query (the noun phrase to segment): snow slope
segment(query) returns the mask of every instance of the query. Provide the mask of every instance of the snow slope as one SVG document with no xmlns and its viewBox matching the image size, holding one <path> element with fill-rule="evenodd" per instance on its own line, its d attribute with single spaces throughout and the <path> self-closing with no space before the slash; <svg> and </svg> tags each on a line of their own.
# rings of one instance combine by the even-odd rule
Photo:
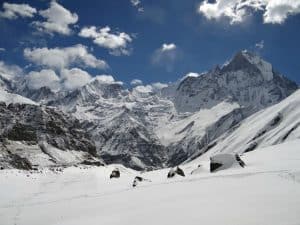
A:
<svg viewBox="0 0 300 225">
<path fill-rule="evenodd" d="M 161 224 L 166 225 L 182 224 L 231 225 L 235 224 L 252 225 L 298 225 L 300 220 L 300 152 L 298 148 L 300 139 L 248 153 L 242 157 L 247 165 L 244 169 L 237 167 L 211 174 L 208 171 L 208 161 L 195 161 L 183 166 L 186 177 L 165 178 L 169 169 L 160 170 L 144 173 L 139 175 L 153 181 L 141 183 L 135 188 L 131 187 L 134 176 L 140 173 L 118 165 L 111 165 L 107 167 L 90 168 L 86 169 L 77 167 L 65 169 L 63 173 L 55 173 L 45 170 L 41 173 L 32 173 L 9 170 L 0 171 L 0 225 L 18 224 L 27 225 L 51 225 L 58 224 L 62 225 L 127 224 Z M 121 169 L 121 179 L 109 180 L 109 173 L 117 166 Z M 190 172 L 196 168 L 200 162 L 201 166 L 197 174 L 191 176 Z"/>
<path fill-rule="evenodd" d="M 6 104 L 15 103 L 29 104 L 33 105 L 37 105 L 37 103 L 27 98 L 16 94 L 8 93 L 8 92 L 4 90 L 0 90 L 0 102 L 5 102 Z"/>
<path fill-rule="evenodd" d="M 241 153 L 259 148 L 265 147 L 300 138 L 300 92 L 299 90 L 281 102 L 277 104 L 254 114 L 241 122 L 239 126 L 223 135 L 223 136 L 216 140 L 217 144 L 208 152 L 202 156 L 206 158 L 213 154 L 221 152 L 230 153 L 234 152 Z"/>
</svg>

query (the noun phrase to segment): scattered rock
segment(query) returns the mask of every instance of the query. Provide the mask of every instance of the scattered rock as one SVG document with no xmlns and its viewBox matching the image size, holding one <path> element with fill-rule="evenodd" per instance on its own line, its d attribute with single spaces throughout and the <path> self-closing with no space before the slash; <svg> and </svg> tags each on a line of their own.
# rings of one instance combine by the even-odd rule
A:
<svg viewBox="0 0 300 225">
<path fill-rule="evenodd" d="M 168 178 L 172 178 L 173 177 L 177 174 L 181 176 L 185 176 L 184 172 L 181 168 L 177 166 L 176 169 L 172 168 L 170 170 L 167 176 Z"/>
<path fill-rule="evenodd" d="M 115 178 L 119 178 L 120 176 L 120 172 L 118 168 L 117 168 L 113 170 L 110 176 L 110 179 Z"/>
<path fill-rule="evenodd" d="M 134 179 L 132 186 L 135 187 L 136 187 L 139 182 L 141 182 L 146 181 L 151 182 L 151 180 L 143 178 L 144 177 L 136 176 Z"/>
<path fill-rule="evenodd" d="M 240 166 L 244 168 L 246 164 L 244 162 L 237 153 L 236 155 L 235 153 L 235 157 Z"/>
<path fill-rule="evenodd" d="M 217 154 L 219 155 L 212 156 L 210 159 L 210 172 L 218 172 L 216 171 L 227 169 L 231 167 L 236 164 L 237 164 L 242 167 L 246 166 L 245 165 L 245 164 L 242 160 L 238 154 Z"/>
<path fill-rule="evenodd" d="M 174 170 L 172 167 L 168 173 L 167 178 L 171 178 L 175 176 L 176 174 L 175 170 Z"/>
</svg>

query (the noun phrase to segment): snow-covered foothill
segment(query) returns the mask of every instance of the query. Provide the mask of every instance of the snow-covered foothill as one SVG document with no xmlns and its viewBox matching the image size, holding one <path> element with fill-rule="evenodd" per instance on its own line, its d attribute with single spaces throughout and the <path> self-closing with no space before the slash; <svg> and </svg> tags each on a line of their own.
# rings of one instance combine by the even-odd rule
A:
<svg viewBox="0 0 300 225">
<path fill-rule="evenodd" d="M 236 128 L 231 131 L 227 132 L 216 141 L 216 145 L 210 149 L 211 150 L 201 157 L 206 159 L 212 155 L 220 153 L 241 153 L 255 150 L 259 148 L 265 147 L 300 138 L 300 91 L 296 91 L 296 92 L 281 102 L 277 104 L 254 114 L 243 121 Z"/>
</svg>

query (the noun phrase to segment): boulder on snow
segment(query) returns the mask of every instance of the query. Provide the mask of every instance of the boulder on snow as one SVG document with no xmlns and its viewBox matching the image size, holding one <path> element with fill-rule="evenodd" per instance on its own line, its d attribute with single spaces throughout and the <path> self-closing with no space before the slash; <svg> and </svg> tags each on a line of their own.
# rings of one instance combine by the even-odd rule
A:
<svg viewBox="0 0 300 225">
<path fill-rule="evenodd" d="M 211 157 L 210 160 L 210 172 L 218 172 L 216 171 L 227 169 L 237 164 L 244 168 L 245 164 L 242 160 L 238 154 L 218 154 L 216 155 Z"/>
<path fill-rule="evenodd" d="M 139 182 L 141 182 L 146 181 L 151 182 L 151 180 L 138 176 L 137 175 L 134 179 L 132 186 L 135 187 L 137 186 Z"/>
<path fill-rule="evenodd" d="M 110 179 L 115 178 L 119 178 L 120 176 L 120 172 L 118 168 L 117 168 L 115 169 L 114 169 L 110 175 Z"/>
<path fill-rule="evenodd" d="M 181 176 L 185 176 L 184 172 L 180 167 L 176 167 L 176 169 L 172 168 L 170 170 L 167 176 L 169 178 L 171 178 L 175 176 L 176 174 Z"/>
</svg>

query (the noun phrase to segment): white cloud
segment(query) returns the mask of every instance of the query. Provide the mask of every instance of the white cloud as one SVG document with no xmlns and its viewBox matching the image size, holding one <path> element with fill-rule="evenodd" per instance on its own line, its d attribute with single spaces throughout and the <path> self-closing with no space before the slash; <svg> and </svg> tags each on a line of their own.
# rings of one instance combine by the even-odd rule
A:
<svg viewBox="0 0 300 225">
<path fill-rule="evenodd" d="M 163 44 L 160 48 L 155 51 L 151 58 L 152 64 L 166 68 L 167 72 L 171 72 L 172 71 L 176 61 L 177 61 L 179 57 L 179 53 L 175 44 L 171 43 L 172 44 Z"/>
<path fill-rule="evenodd" d="M 141 5 L 141 1 L 139 0 L 130 0 L 131 3 L 133 7 L 138 8 L 136 9 L 140 12 L 144 12 L 144 9 Z"/>
<path fill-rule="evenodd" d="M 38 72 L 34 71 L 33 71 L 28 74 L 25 79 L 26 79 L 27 86 L 32 89 L 38 89 L 42 87 L 46 86 L 53 90 L 58 90 L 60 87 L 60 79 L 56 73 L 53 70 L 45 69 Z"/>
<path fill-rule="evenodd" d="M 161 51 L 168 51 L 176 49 L 176 45 L 174 43 L 166 44 L 164 43 L 162 46 Z"/>
<path fill-rule="evenodd" d="M 231 24 L 239 23 L 244 22 L 247 16 L 256 11 L 261 11 L 264 13 L 263 16 L 264 23 L 268 23 L 281 24 L 286 20 L 289 15 L 300 13 L 300 0 L 217 0 L 212 3 L 206 0 L 201 3 L 199 7 L 198 12 L 204 15 L 208 20 L 214 19 L 218 20 L 224 17 L 229 18 Z"/>
<path fill-rule="evenodd" d="M 105 61 L 98 59 L 93 55 L 88 52 L 87 47 L 79 44 L 80 45 L 75 45 L 70 47 L 60 48 L 54 48 L 50 49 L 46 48 L 36 48 L 32 49 L 28 48 L 24 49 L 24 55 L 26 59 L 38 65 L 45 66 L 49 68 L 58 69 L 67 68 L 73 65 L 79 65 L 85 67 L 104 69 L 108 67 Z"/>
<path fill-rule="evenodd" d="M 150 85 L 144 85 L 146 86 L 141 85 L 140 86 L 136 86 L 133 90 L 138 92 L 141 93 L 149 93 L 153 92 L 153 87 Z"/>
<path fill-rule="evenodd" d="M 0 75 L 5 78 L 7 79 L 11 79 L 15 78 L 15 77 L 23 74 L 23 73 L 22 69 L 18 66 L 14 65 L 8 65 L 2 61 L 0 61 Z"/>
<path fill-rule="evenodd" d="M 61 72 L 61 77 L 64 88 L 71 90 L 81 87 L 88 83 L 92 78 L 87 72 L 82 70 L 78 68 L 73 68 L 69 70 L 67 69 L 63 69 Z"/>
<path fill-rule="evenodd" d="M 113 83 L 124 84 L 121 82 L 116 81 L 111 75 L 99 75 L 92 77 L 88 72 L 83 70 L 79 68 L 75 68 L 67 69 L 63 68 L 58 74 L 54 70 L 48 69 L 44 69 L 40 71 L 32 71 L 25 76 L 27 86 L 31 89 L 38 89 L 45 86 L 49 87 L 51 90 L 56 91 L 64 89 L 65 90 L 74 90 L 83 86 L 90 82 L 97 80 L 101 83 L 106 83 L 110 84 Z"/>
<path fill-rule="evenodd" d="M 37 21 L 33 22 L 33 23 L 37 28 L 40 31 L 52 34 L 53 33 L 59 33 L 65 35 L 69 35 L 73 32 L 72 31 L 69 26 L 76 23 L 78 20 L 78 16 L 76 13 L 72 13 L 67 9 L 62 6 L 55 1 L 52 1 L 49 8 L 45 10 L 41 10 L 40 9 L 39 14 L 47 20 L 43 22 Z"/>
<path fill-rule="evenodd" d="M 300 13 L 300 0 L 271 0 L 266 5 L 266 9 L 264 15 L 264 22 L 267 23 L 271 23 L 275 24 L 276 23 L 281 24 L 286 20 L 289 15 L 292 15 Z"/>
<path fill-rule="evenodd" d="M 92 81 L 96 80 L 100 82 L 101 83 L 114 83 L 116 82 L 114 78 L 112 77 L 114 76 L 108 75 L 99 75 L 95 76 L 92 80 Z"/>
<path fill-rule="evenodd" d="M 107 26 L 106 27 L 97 29 L 94 25 L 90 27 L 86 27 L 82 28 L 79 34 L 79 36 L 87 38 L 92 38 L 94 43 L 102 47 L 109 49 L 111 54 L 114 55 L 128 55 L 132 52 L 128 49 L 128 44 L 132 41 L 132 37 L 128 34 L 124 32 L 117 32 L 113 33 L 111 32 L 111 28 Z"/>
<path fill-rule="evenodd" d="M 4 48 L 0 48 L 0 52 L 3 52 L 7 50 Z"/>
<path fill-rule="evenodd" d="M 36 9 L 27 4 L 15 4 L 4 2 L 3 5 L 3 9 L 5 10 L 0 12 L 0 17 L 8 19 L 16 19 L 19 17 L 23 17 L 23 18 L 27 17 L 32 18 L 37 11 L 36 10 Z"/>
<path fill-rule="evenodd" d="M 163 88 L 168 87 L 168 84 L 157 82 L 153 83 L 150 85 L 152 86 L 154 90 L 161 90 Z"/>
<path fill-rule="evenodd" d="M 264 47 L 264 40 L 261 40 L 261 41 L 255 44 L 255 47 L 258 49 L 263 49 Z"/>
<path fill-rule="evenodd" d="M 141 85 L 143 84 L 142 80 L 137 79 L 133 79 L 130 83 L 132 86 L 136 86 Z"/>
</svg>

